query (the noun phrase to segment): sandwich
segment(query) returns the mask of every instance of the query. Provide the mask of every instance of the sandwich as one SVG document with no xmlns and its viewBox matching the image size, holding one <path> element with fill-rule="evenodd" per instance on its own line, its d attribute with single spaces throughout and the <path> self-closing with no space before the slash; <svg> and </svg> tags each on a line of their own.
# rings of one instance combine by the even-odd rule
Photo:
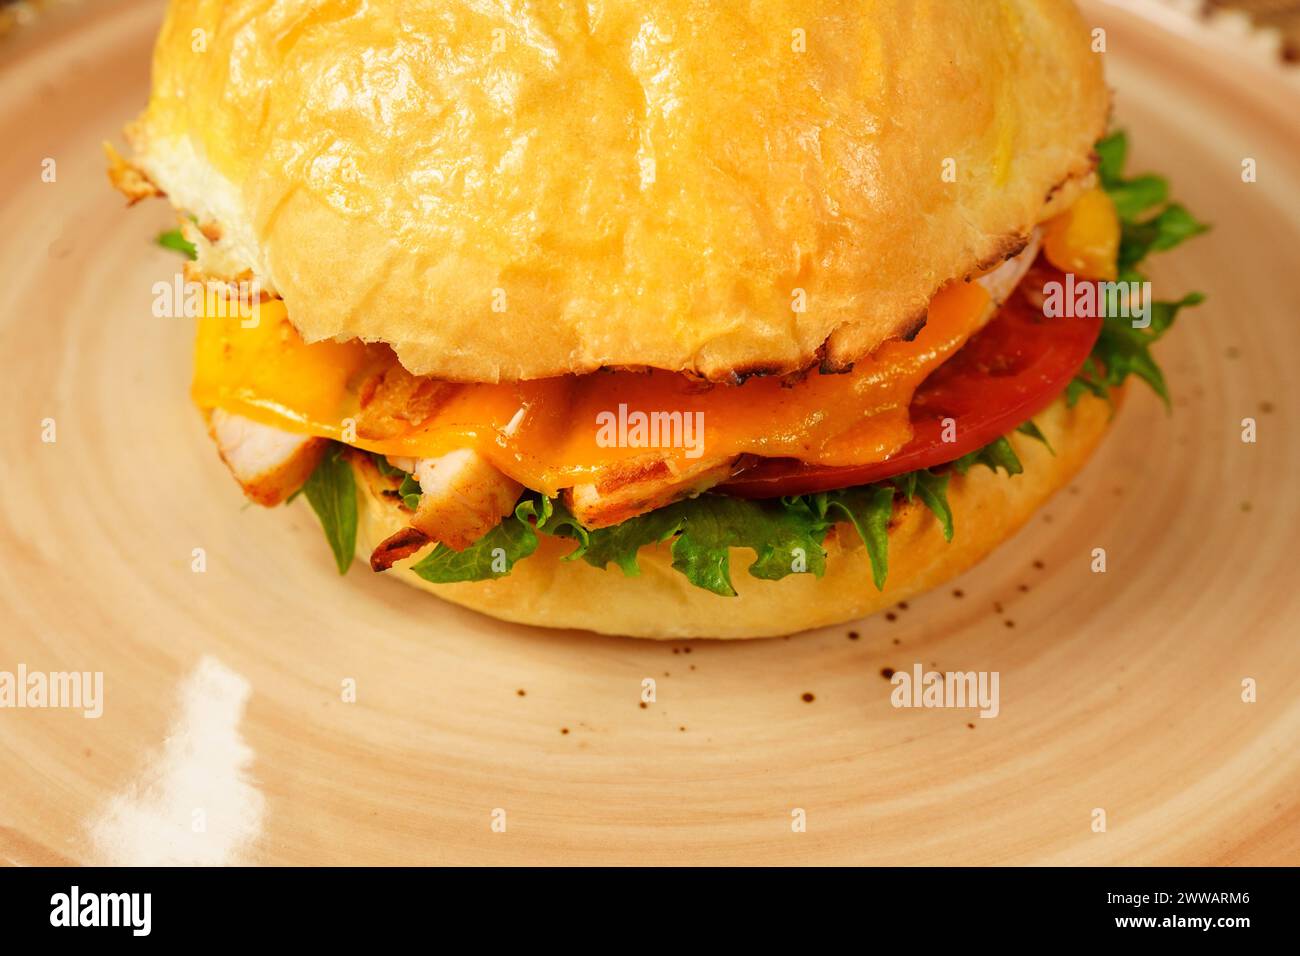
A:
<svg viewBox="0 0 1300 956">
<path fill-rule="evenodd" d="M 131 200 L 167 196 L 180 225 L 160 241 L 185 253 L 184 289 L 198 326 L 192 394 L 223 461 L 251 500 L 268 507 L 302 499 L 318 514 L 339 572 L 356 564 L 509 622 L 655 638 L 772 636 L 868 616 L 953 578 L 1007 539 L 1088 461 L 1135 377 L 1168 398 L 1150 347 L 1199 296 L 1155 299 L 1141 263 L 1205 229 L 1154 175 L 1126 176 L 1127 134 L 1109 131 L 1110 97 L 1094 35 L 1068 0 L 703 3 L 699 0 L 583 4 L 414 0 L 325 5 L 285 0 L 173 1 L 157 41 L 148 107 L 126 130 L 127 154 L 108 147 L 111 180 Z"/>
</svg>

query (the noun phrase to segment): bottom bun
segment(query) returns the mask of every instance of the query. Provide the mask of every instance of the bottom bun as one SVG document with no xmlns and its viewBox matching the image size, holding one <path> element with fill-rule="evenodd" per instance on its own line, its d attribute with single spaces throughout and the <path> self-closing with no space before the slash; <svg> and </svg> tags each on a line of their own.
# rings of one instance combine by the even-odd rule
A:
<svg viewBox="0 0 1300 956">
<path fill-rule="evenodd" d="M 639 551 L 640 576 L 626 577 L 617 567 L 602 570 L 580 561 L 558 560 L 573 543 L 543 535 L 537 551 L 502 578 L 477 582 L 430 584 L 410 571 L 408 559 L 386 573 L 454 603 L 512 622 L 655 639 L 770 637 L 841 623 L 874 613 L 944 583 L 975 564 L 1027 522 L 1031 515 L 1078 472 L 1102 438 L 1114 409 L 1101 400 L 1086 395 L 1070 410 L 1061 399 L 1033 419 L 1055 452 L 1019 432 L 1009 437 L 1024 466 L 1024 473 L 1011 477 L 980 466 L 950 481 L 949 498 L 955 525 L 954 541 L 946 542 L 934 516 L 918 502 L 896 504 L 889 532 L 889 576 L 884 591 L 875 590 L 865 549 L 852 528 L 838 524 L 826 540 L 826 575 L 796 574 L 777 581 L 755 579 L 746 572 L 754 553 L 733 548 L 730 573 L 739 597 L 723 597 L 694 586 L 673 568 L 669 542 Z M 410 515 L 370 491 L 368 483 L 360 480 L 358 556 L 366 563 L 373 548 L 406 525 Z"/>
</svg>

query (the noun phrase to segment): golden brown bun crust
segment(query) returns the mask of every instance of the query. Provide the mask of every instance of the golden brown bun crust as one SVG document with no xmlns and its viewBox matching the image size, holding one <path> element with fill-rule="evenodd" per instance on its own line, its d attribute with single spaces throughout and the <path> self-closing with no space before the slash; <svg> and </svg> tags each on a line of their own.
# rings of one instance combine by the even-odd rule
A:
<svg viewBox="0 0 1300 956">
<path fill-rule="evenodd" d="M 952 477 L 949 495 L 957 533 L 946 543 L 933 516 L 920 505 L 897 507 L 890 533 L 889 576 L 885 591 L 875 591 L 865 550 L 851 530 L 827 539 L 826 576 L 794 575 L 778 581 L 760 580 L 747 575 L 753 552 L 733 549 L 731 575 L 739 597 L 721 597 L 693 586 L 673 567 L 667 543 L 639 552 L 640 577 L 627 578 L 616 568 L 600 570 L 580 561 L 557 560 L 571 545 L 544 536 L 538 551 L 500 579 L 473 583 L 431 584 L 406 569 L 407 561 L 387 573 L 450 601 L 499 618 L 526 624 L 661 639 L 693 637 L 748 638 L 780 635 L 857 619 L 940 585 L 978 562 L 1022 526 L 1053 493 L 1068 483 L 1092 453 L 1110 421 L 1111 409 L 1102 401 L 1087 395 L 1071 410 L 1060 400 L 1034 419 L 1057 453 L 1053 456 L 1039 442 L 1018 434 L 1010 437 L 1026 469 L 1012 479 L 979 466 L 963 477 Z M 363 489 L 357 555 L 365 562 L 374 546 L 405 524 L 399 510 Z"/>
<path fill-rule="evenodd" d="M 307 340 L 349 336 L 390 342 L 411 372 L 464 381 L 512 380 L 644 365 L 725 379 L 734 373 L 842 365 L 913 329 L 939 285 L 1007 254 L 1049 212 L 1068 204 L 1091 173 L 1091 146 L 1104 129 L 1109 99 L 1085 26 L 1070 0 L 761 0 L 746 4 L 675 0 L 513 4 L 431 0 L 368 4 L 174 0 L 156 48 L 152 101 L 131 134 L 138 164 L 178 205 L 221 227 L 210 272 L 251 270 L 286 300 L 289 315 Z M 956 182 L 943 181 L 948 159 Z"/>
</svg>

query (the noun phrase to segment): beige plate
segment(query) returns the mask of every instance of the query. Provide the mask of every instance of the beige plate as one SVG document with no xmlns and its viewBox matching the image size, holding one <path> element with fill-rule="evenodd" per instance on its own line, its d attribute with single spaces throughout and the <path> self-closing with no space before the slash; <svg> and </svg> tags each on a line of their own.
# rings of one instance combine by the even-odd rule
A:
<svg viewBox="0 0 1300 956">
<path fill-rule="evenodd" d="M 358 569 L 341 581 L 305 504 L 269 511 L 244 506 L 186 398 L 191 326 L 150 316 L 151 283 L 176 272 L 179 260 L 149 242 L 171 219 L 163 202 L 127 210 L 106 185 L 99 145 L 143 104 L 157 4 L 124 0 L 61 12 L 0 42 L 0 182 L 6 183 L 0 237 L 0 342 L 5 366 L 0 451 L 0 671 L 102 671 L 105 703 L 99 720 L 66 710 L 0 710 L 0 858 L 16 862 L 465 863 L 469 862 L 1282 863 L 1300 860 L 1300 589 L 1296 569 L 1300 315 L 1300 176 L 1298 95 L 1261 61 L 1193 30 L 1183 37 L 1113 8 L 1089 8 L 1109 28 L 1109 69 L 1121 121 L 1135 133 L 1137 165 L 1171 173 L 1178 195 L 1217 229 L 1155 267 L 1166 294 L 1200 287 L 1212 296 L 1159 350 L 1175 396 L 1173 415 L 1138 388 L 1094 463 L 1031 526 L 972 574 L 891 616 L 783 640 L 669 645 L 529 630 L 478 617 Z M 972 711 L 892 709 L 882 669 L 913 666 L 999 671 L 1002 714 L 986 721 Z M 657 680 L 657 701 L 639 707 L 642 679 Z M 1258 160 L 1258 183 L 1241 182 L 1242 157 Z M 1108 573 L 1090 572 L 1092 549 L 1106 548 Z M 1240 441 L 1245 417 L 1258 419 L 1258 443 Z M 194 548 L 205 549 L 207 573 L 191 571 Z M 57 181 L 42 182 L 43 159 L 56 160 Z M 1257 682 L 1258 702 L 1242 702 L 1245 679 Z M 1107 832 L 1093 832 L 1094 807 L 1106 811 Z M 43 419 L 53 419 L 57 442 L 42 442 Z M 806 833 L 791 828 L 795 809 L 806 811 Z"/>
</svg>

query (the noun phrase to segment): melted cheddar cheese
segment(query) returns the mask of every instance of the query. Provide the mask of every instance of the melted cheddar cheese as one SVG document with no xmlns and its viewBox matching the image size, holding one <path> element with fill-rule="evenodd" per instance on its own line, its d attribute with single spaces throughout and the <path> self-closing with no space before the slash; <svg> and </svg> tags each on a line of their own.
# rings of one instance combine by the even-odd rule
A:
<svg viewBox="0 0 1300 956">
<path fill-rule="evenodd" d="M 1075 274 L 1079 279 L 1114 280 L 1117 276 L 1117 265 L 1121 231 L 1118 217 L 1112 200 L 1104 190 L 1094 189 L 1085 193 L 1063 214 L 1049 221 L 1044 229 L 1043 250 L 1049 261 L 1063 272 Z"/>
<path fill-rule="evenodd" d="M 331 438 L 370 451 L 401 457 L 434 457 L 460 448 L 473 448 L 521 485 L 549 494 L 596 479 L 602 471 L 653 457 L 675 459 L 684 467 L 700 457 L 699 450 L 686 447 L 608 447 L 600 441 L 600 416 L 625 412 L 703 414 L 703 457 L 716 461 L 742 454 L 793 458 L 824 465 L 853 465 L 885 460 L 910 441 L 909 406 L 915 389 L 977 330 L 989 310 L 989 296 L 979 284 L 949 283 L 930 303 L 927 323 L 912 341 L 888 341 L 844 375 L 809 374 L 796 381 L 757 377 L 740 386 L 705 385 L 673 373 L 617 371 L 513 383 L 449 385 L 431 415 L 380 440 L 355 434 L 365 383 L 397 362 L 388 346 L 355 342 L 303 343 L 278 300 L 261 303 L 257 324 L 217 316 L 211 304 L 199 322 L 192 398 L 203 409 L 219 408 L 295 433 Z M 1101 258 L 1118 242 L 1118 223 L 1093 199 L 1048 224 L 1046 255 L 1060 267 L 1063 259 L 1085 274 L 1102 274 Z"/>
<path fill-rule="evenodd" d="M 219 408 L 293 432 L 342 440 L 366 450 L 402 457 L 432 457 L 460 448 L 474 448 L 506 474 L 530 488 L 549 493 L 594 479 L 603 469 L 647 457 L 699 458 L 699 448 L 605 447 L 599 442 L 601 413 L 638 412 L 701 413 L 703 454 L 712 460 L 747 453 L 829 464 L 848 464 L 885 459 L 911 439 L 908 410 L 913 391 L 930 372 L 957 351 L 978 326 L 989 305 L 987 293 L 975 284 L 953 283 L 931 303 L 928 322 L 912 342 L 891 341 L 843 376 L 811 373 L 797 382 L 758 378 L 739 386 L 703 385 L 672 373 L 619 371 L 515 383 L 452 385 L 432 416 L 389 439 L 355 437 L 363 382 L 396 360 L 385 346 L 327 342 L 306 345 L 293 329 L 279 300 L 261 303 L 257 324 L 209 315 L 200 319 L 192 397 L 201 408 Z"/>
</svg>

